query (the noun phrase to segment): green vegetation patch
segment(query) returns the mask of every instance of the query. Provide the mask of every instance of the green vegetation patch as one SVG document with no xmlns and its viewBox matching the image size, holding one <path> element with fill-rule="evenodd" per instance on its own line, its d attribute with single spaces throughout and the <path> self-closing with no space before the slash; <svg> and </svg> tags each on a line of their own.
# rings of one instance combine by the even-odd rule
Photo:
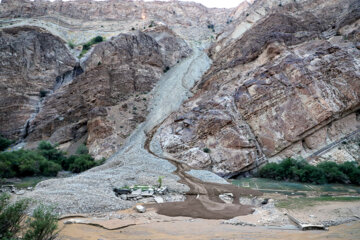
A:
<svg viewBox="0 0 360 240">
<path fill-rule="evenodd" d="M 42 205 L 36 208 L 33 212 L 32 217 L 26 219 L 26 214 L 29 209 L 31 201 L 27 199 L 20 200 L 14 203 L 10 203 L 10 196 L 6 194 L 0 194 L 0 239 L 5 240 L 16 240 L 20 239 L 27 240 L 52 240 L 57 238 L 58 232 L 56 231 L 58 227 L 57 223 L 58 219 L 57 215 L 53 214 L 51 208 L 43 206 Z M 23 237 L 19 237 L 20 233 Z"/>
<path fill-rule="evenodd" d="M 0 151 L 3 151 L 7 149 L 10 145 L 14 143 L 14 141 L 10 140 L 5 138 L 0 135 Z"/>
<path fill-rule="evenodd" d="M 311 183 L 318 184 L 335 183 L 339 183 L 352 184 L 360 185 L 360 168 L 356 162 L 347 162 L 340 164 L 333 162 L 323 162 L 315 166 L 311 165 L 302 159 L 297 160 L 292 158 L 288 158 L 278 163 L 269 163 L 260 169 L 259 174 L 260 177 L 265 178 L 284 181 L 291 181 Z"/>
<path fill-rule="evenodd" d="M 100 36 L 96 36 L 96 37 L 91 39 L 91 40 L 84 44 L 83 45 L 82 50 L 79 56 L 79 58 L 81 58 L 90 50 L 92 46 L 99 43 L 104 41 L 105 39 L 104 37 Z"/>
<path fill-rule="evenodd" d="M 320 204 L 324 202 L 347 202 L 360 201 L 360 197 L 349 197 L 333 196 L 335 197 L 329 196 L 320 196 L 322 197 L 307 198 L 309 197 L 291 198 L 277 201 L 275 205 L 279 208 L 292 209 L 299 209 L 307 207 L 314 206 Z"/>
<path fill-rule="evenodd" d="M 263 192 L 270 193 L 274 193 L 276 192 L 280 194 L 291 196 L 303 195 L 304 196 L 309 192 L 313 192 L 329 194 L 333 195 L 342 194 L 350 194 L 348 195 L 356 194 L 360 194 L 360 187 L 355 185 L 343 184 L 328 184 L 318 185 L 306 183 L 293 182 L 279 181 L 270 179 L 258 178 L 242 178 L 240 179 L 235 179 L 231 180 L 231 183 L 238 186 L 256 189 Z"/>
<path fill-rule="evenodd" d="M 99 165 L 103 163 L 106 160 L 97 161 L 90 155 L 85 145 L 81 145 L 74 156 L 67 157 L 65 152 L 59 150 L 54 146 L 48 142 L 43 141 L 39 143 L 37 150 L 21 150 L 9 152 L 0 152 L 0 178 L 26 177 L 35 176 L 45 176 L 49 177 L 56 176 L 59 171 L 64 170 L 78 173 Z"/>
</svg>

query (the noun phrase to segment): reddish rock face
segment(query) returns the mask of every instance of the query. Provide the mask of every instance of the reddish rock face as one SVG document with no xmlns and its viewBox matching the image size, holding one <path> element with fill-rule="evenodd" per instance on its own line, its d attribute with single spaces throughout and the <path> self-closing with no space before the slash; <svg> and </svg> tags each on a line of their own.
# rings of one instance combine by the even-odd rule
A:
<svg viewBox="0 0 360 240">
<path fill-rule="evenodd" d="M 360 52 L 357 48 L 360 16 L 360 6 L 359 1 L 314 1 L 310 3 L 288 4 L 280 7 L 273 5 L 268 10 L 262 8 L 272 1 L 256 3 L 236 20 L 237 24 L 221 36 L 221 40 L 208 51 L 215 61 L 210 70 L 206 73 L 198 87 L 196 95 L 182 106 L 180 111 L 169 118 L 163 125 L 159 137 L 162 141 L 162 148 L 168 153 L 194 166 L 209 169 L 222 175 L 231 175 L 254 168 L 266 159 L 276 160 L 293 156 L 308 156 L 325 146 L 355 131 L 360 126 L 360 122 L 353 117 L 360 105 Z M 205 147 L 208 154 L 199 154 Z M 331 131 L 336 121 L 339 127 Z M 248 25 L 242 25 L 244 20 L 248 18 Z M 197 161 L 191 156 L 197 152 Z"/>
<path fill-rule="evenodd" d="M 167 66 L 171 66 L 182 58 L 188 56 L 191 52 L 187 44 L 169 33 L 161 33 L 161 37 L 158 37 L 159 42 L 149 35 L 140 32 L 134 35 L 122 34 L 108 41 L 97 45 L 82 65 L 84 73 L 78 76 L 69 84 L 63 86 L 44 100 L 42 109 L 31 124 L 27 141 L 32 142 L 48 138 L 51 142 L 64 143 L 74 143 L 78 141 L 84 141 L 83 137 L 87 135 L 87 143 L 90 150 L 97 158 L 108 157 L 117 149 L 136 126 L 145 119 L 147 112 L 147 100 L 151 97 L 149 93 L 161 76 Z M 165 35 L 166 39 L 166 47 L 161 41 Z M 157 36 L 157 32 L 152 32 L 153 37 Z"/>
<path fill-rule="evenodd" d="M 31 115 L 35 114 L 37 110 L 37 106 L 40 100 L 40 91 L 50 91 L 54 86 L 56 77 L 64 73 L 73 69 L 76 63 L 74 57 L 70 54 L 63 41 L 42 29 L 34 27 L 16 27 L 18 28 L 4 29 L 0 30 L 0 134 L 13 139 L 16 139 L 26 134 L 26 124 Z"/>
</svg>

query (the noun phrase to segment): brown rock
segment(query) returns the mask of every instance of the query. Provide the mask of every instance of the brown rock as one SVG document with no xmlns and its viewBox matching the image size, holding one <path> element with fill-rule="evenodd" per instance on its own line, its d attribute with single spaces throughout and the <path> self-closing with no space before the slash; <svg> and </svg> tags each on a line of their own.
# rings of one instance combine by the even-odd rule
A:
<svg viewBox="0 0 360 240">
<path fill-rule="evenodd" d="M 26 134 L 26 124 L 30 117 L 37 112 L 40 102 L 40 90 L 46 92 L 52 90 L 55 84 L 55 79 L 66 72 L 70 71 L 74 68 L 76 61 L 71 55 L 65 45 L 64 41 L 59 38 L 52 35 L 43 29 L 35 27 L 18 27 L 0 30 L 0 134 L 10 138 L 16 139 Z"/>
</svg>

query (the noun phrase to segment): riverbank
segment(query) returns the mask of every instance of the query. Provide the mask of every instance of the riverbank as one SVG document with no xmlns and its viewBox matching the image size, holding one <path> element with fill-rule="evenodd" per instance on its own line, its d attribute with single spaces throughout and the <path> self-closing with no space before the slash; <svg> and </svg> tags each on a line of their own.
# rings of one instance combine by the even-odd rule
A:
<svg viewBox="0 0 360 240">
<path fill-rule="evenodd" d="M 101 239 L 105 240 L 112 239 L 210 239 L 222 239 L 226 240 L 235 239 L 255 239 L 259 240 L 284 239 L 300 240 L 307 239 L 326 239 L 328 238 L 342 240 L 346 239 L 348 240 L 360 238 L 360 221 L 356 221 L 329 228 L 329 231 L 300 231 L 292 224 L 281 226 L 270 225 L 254 226 L 243 226 L 240 224 L 228 224 L 223 220 L 215 220 L 197 219 L 182 217 L 169 217 L 161 215 L 155 213 L 154 209 L 150 209 L 145 213 L 137 213 L 133 208 L 115 213 L 103 215 L 96 218 L 71 218 L 89 222 L 86 224 L 64 224 L 65 221 L 69 221 L 69 218 L 60 221 L 61 232 L 60 237 L 65 240 L 96 240 Z M 248 221 L 257 214 L 245 216 Z M 355 208 L 360 209 L 360 202 Z"/>
</svg>

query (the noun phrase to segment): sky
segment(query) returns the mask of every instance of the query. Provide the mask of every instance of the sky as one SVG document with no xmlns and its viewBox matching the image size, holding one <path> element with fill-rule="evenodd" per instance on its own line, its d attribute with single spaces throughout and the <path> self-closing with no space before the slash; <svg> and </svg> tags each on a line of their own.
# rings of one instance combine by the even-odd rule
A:
<svg viewBox="0 0 360 240">
<path fill-rule="evenodd" d="M 216 7 L 217 8 L 232 8 L 237 6 L 242 2 L 247 0 L 191 0 L 192 1 L 200 3 L 207 7 L 212 8 Z M 1 0 L 0 0 L 0 4 L 1 2 Z M 189 0 L 187 0 L 187 1 L 191 1 Z M 63 0 L 65 1 L 67 0 Z M 146 0 L 148 1 L 150 0 Z"/>
</svg>

